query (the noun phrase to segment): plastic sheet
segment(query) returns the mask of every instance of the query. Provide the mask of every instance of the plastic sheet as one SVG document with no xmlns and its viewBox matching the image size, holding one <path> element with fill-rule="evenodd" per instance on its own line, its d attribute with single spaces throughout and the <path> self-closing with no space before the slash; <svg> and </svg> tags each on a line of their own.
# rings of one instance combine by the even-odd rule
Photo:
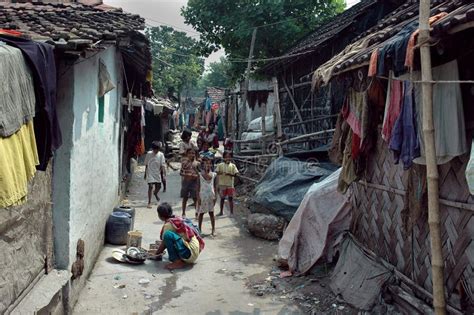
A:
<svg viewBox="0 0 474 315">
<path fill-rule="evenodd" d="M 322 180 L 334 172 L 338 168 L 330 163 L 314 163 L 315 161 L 304 162 L 294 159 L 281 157 L 271 163 L 267 169 L 259 184 L 255 187 L 255 194 L 253 201 L 267 209 L 273 214 L 283 217 L 288 221 L 290 221 L 311 185 Z"/>
<path fill-rule="evenodd" d="M 279 243 L 279 256 L 288 262 L 291 271 L 298 273 L 304 273 L 310 270 L 317 261 L 323 258 L 326 261 L 332 261 L 333 251 L 333 247 L 337 242 L 339 236 L 345 231 L 349 229 L 351 220 L 351 207 L 346 196 L 337 191 L 338 179 L 341 169 L 338 170 L 320 182 L 312 185 L 306 194 L 302 202 L 290 223 L 285 231 L 283 236 Z"/>
</svg>

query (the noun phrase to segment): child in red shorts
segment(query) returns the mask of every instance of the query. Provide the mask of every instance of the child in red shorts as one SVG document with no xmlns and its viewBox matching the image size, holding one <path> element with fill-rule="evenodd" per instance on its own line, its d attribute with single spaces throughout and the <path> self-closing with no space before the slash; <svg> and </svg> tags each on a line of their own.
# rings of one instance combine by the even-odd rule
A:
<svg viewBox="0 0 474 315">
<path fill-rule="evenodd" d="M 225 198 L 228 198 L 230 214 L 233 215 L 233 206 L 234 208 L 233 197 L 235 196 L 234 179 L 239 173 L 239 172 L 235 164 L 231 162 L 232 157 L 232 153 L 228 151 L 223 153 L 224 162 L 219 164 L 218 164 L 216 169 L 218 184 L 218 190 L 220 197 L 220 212 L 217 216 L 222 216 L 225 202 Z"/>
</svg>

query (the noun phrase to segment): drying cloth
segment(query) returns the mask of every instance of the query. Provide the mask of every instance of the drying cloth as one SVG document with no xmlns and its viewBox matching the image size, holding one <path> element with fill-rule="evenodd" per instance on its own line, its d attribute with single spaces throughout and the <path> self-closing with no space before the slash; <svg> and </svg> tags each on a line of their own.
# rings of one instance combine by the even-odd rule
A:
<svg viewBox="0 0 474 315">
<path fill-rule="evenodd" d="M 420 146 L 417 129 L 417 117 L 415 111 L 413 92 L 413 84 L 409 81 L 404 81 L 403 86 L 404 94 L 402 108 L 401 112 L 395 124 L 389 146 L 389 148 L 393 151 L 396 165 L 401 158 L 405 170 L 409 169 L 412 165 L 414 159 L 420 157 Z"/>
<path fill-rule="evenodd" d="M 339 235 L 350 228 L 351 216 L 351 206 L 346 197 L 337 191 L 338 178 L 342 169 L 339 169 L 320 182 L 312 185 L 309 189 L 295 214 L 288 225 L 279 243 L 278 252 L 281 258 L 287 260 L 291 271 L 299 273 L 304 273 L 310 270 L 313 265 L 319 260 L 332 261 L 334 252 L 332 247 L 336 244 Z"/>
<path fill-rule="evenodd" d="M 21 50 L 7 45 L 2 45 L 0 48 L 0 72 L 2 75 L 2 79 L 0 82 L 0 137 L 6 137 L 11 136 L 19 130 L 24 124 L 33 119 L 35 115 L 35 94 L 32 74 L 22 54 Z"/>
<path fill-rule="evenodd" d="M 435 144 L 437 160 L 437 164 L 445 164 L 455 157 L 466 153 L 468 149 L 466 138 L 465 123 L 461 88 L 459 83 L 442 83 L 433 85 L 433 116 L 435 131 Z M 438 80 L 459 81 L 458 62 L 455 60 L 432 69 L 433 80 L 438 81 Z M 422 108 L 421 83 L 415 85 L 415 102 L 419 113 L 418 118 L 418 125 L 422 127 Z M 413 162 L 420 164 L 426 164 L 424 157 L 424 144 L 421 140 L 421 157 Z M 418 72 L 413 72 L 413 80 L 419 80 L 422 75 Z M 419 128 L 419 138 L 422 139 L 422 128 Z"/>
<path fill-rule="evenodd" d="M 379 52 L 378 49 L 376 49 L 372 52 L 369 64 L 368 75 L 369 77 L 373 77 L 377 75 L 377 70 L 378 56 Z"/>
<path fill-rule="evenodd" d="M 56 72 L 56 66 L 54 52 L 54 46 L 47 44 L 24 39 L 4 36 L 0 34 L 0 39 L 10 45 L 20 49 L 25 57 L 33 73 L 36 99 L 36 115 L 34 119 L 35 134 L 40 163 L 37 170 L 46 170 L 47 165 L 54 151 L 60 147 L 62 143 L 62 138 L 56 110 L 56 91 L 57 87 Z"/>
<path fill-rule="evenodd" d="M 415 48 L 417 40 L 417 37 L 419 33 L 419 29 L 416 29 L 410 37 L 410 38 L 408 42 L 406 53 L 405 65 L 408 69 L 412 70 L 413 69 L 414 59 Z M 448 13 L 444 12 L 442 12 L 429 18 L 429 24 L 432 25 L 432 24 L 448 15 Z"/>
<path fill-rule="evenodd" d="M 316 89 L 323 85 L 326 85 L 330 80 L 334 74 L 334 71 L 337 66 L 347 60 L 355 56 L 360 52 L 369 46 L 373 38 L 380 35 L 382 32 L 376 32 L 352 44 L 347 46 L 344 50 L 321 66 L 313 73 L 312 80 L 312 89 Z"/>
<path fill-rule="evenodd" d="M 388 74 L 389 70 L 393 70 L 396 76 L 405 73 L 405 65 L 406 53 L 409 39 L 411 35 L 418 27 L 418 21 L 413 21 L 404 26 L 400 31 L 387 41 L 385 42 L 383 47 L 380 48 L 379 52 L 377 70 L 377 74 L 380 76 L 384 76 Z"/>
<path fill-rule="evenodd" d="M 367 99 L 367 93 L 361 93 L 351 89 L 347 97 L 345 105 L 343 109 L 343 113 L 344 117 L 354 133 L 360 137 L 363 142 L 364 137 L 365 138 L 367 130 L 364 130 L 363 126 L 367 125 L 368 114 Z"/>
<path fill-rule="evenodd" d="M 389 78 L 388 86 L 384 117 L 382 131 L 382 138 L 388 143 L 390 143 L 393 128 L 400 114 L 402 105 L 402 99 L 403 89 L 402 82 L 398 80 L 393 80 L 391 74 Z"/>
<path fill-rule="evenodd" d="M 26 200 L 28 187 L 28 183 L 33 177 L 36 172 L 35 166 L 39 163 L 36 146 L 33 121 L 31 121 L 21 127 L 19 131 L 11 136 L 6 138 L 0 138 L 0 208 L 23 204 Z"/>
<path fill-rule="evenodd" d="M 468 184 L 469 190 L 471 195 L 474 195 L 474 149 L 473 151 L 474 145 L 474 140 L 473 140 L 471 145 L 471 149 L 470 158 L 466 168 L 465 174 L 466 180 Z"/>
<path fill-rule="evenodd" d="M 107 93 L 115 88 L 115 86 L 113 83 L 110 75 L 105 64 L 101 58 L 99 61 L 99 76 L 98 74 L 99 83 L 98 96 L 101 97 L 105 95 Z"/>
</svg>

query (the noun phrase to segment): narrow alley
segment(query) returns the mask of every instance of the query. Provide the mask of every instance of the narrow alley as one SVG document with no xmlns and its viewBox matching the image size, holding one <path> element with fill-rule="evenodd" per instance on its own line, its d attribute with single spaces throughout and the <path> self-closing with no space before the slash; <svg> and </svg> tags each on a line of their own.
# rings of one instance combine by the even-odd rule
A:
<svg viewBox="0 0 474 315">
<path fill-rule="evenodd" d="M 196 264 L 185 269 L 171 272 L 163 268 L 167 261 L 159 262 L 149 260 L 143 265 L 130 265 L 117 262 L 112 256 L 112 251 L 116 246 L 106 245 L 100 255 L 88 281 L 80 296 L 73 313 L 78 314 L 150 314 L 155 312 L 163 314 L 287 314 L 303 314 L 297 307 L 271 296 L 259 297 L 251 293 L 251 283 L 268 278 L 273 264 L 272 259 L 276 253 L 277 243 L 265 241 L 252 237 L 239 221 L 243 218 L 237 216 L 231 218 L 227 215 L 216 219 L 217 234 L 215 238 L 205 237 L 206 247 Z M 158 239 L 162 225 L 157 216 L 156 207 L 147 210 L 147 186 L 143 178 L 143 168 L 134 174 L 128 199 L 129 205 L 136 208 L 135 228 L 143 232 L 143 245 L 153 243 Z M 160 193 L 161 200 L 171 203 L 176 213 L 180 215 L 181 201 L 179 197 L 180 177 L 178 172 L 173 172 L 168 175 L 168 189 L 166 193 Z M 202 226 L 204 235 L 210 234 L 210 224 L 207 216 Z M 188 217 L 194 217 L 194 207 L 189 212 Z M 139 284 L 144 278 L 149 284 Z"/>
<path fill-rule="evenodd" d="M 474 17 L 474 0 L 276 0 L 270 1 L 218 0 L 0 0 L 0 261 L 0 315 L 150 315 L 273 315 L 474 314 Z M 184 216 L 181 206 L 189 202 Z"/>
</svg>

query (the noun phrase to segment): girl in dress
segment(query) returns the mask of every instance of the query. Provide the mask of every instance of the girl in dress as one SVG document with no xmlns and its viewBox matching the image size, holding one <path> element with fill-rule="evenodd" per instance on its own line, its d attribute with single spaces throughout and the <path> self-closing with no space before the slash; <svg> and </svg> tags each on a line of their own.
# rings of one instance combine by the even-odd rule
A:
<svg viewBox="0 0 474 315">
<path fill-rule="evenodd" d="M 198 194 L 199 198 L 198 203 L 198 220 L 199 230 L 202 231 L 202 224 L 203 218 L 205 213 L 209 213 L 210 218 L 211 222 L 212 231 L 211 235 L 215 237 L 215 225 L 214 208 L 216 201 L 216 173 L 212 172 L 212 164 L 211 160 L 207 157 L 202 157 L 202 171 L 199 175 Z"/>
</svg>

